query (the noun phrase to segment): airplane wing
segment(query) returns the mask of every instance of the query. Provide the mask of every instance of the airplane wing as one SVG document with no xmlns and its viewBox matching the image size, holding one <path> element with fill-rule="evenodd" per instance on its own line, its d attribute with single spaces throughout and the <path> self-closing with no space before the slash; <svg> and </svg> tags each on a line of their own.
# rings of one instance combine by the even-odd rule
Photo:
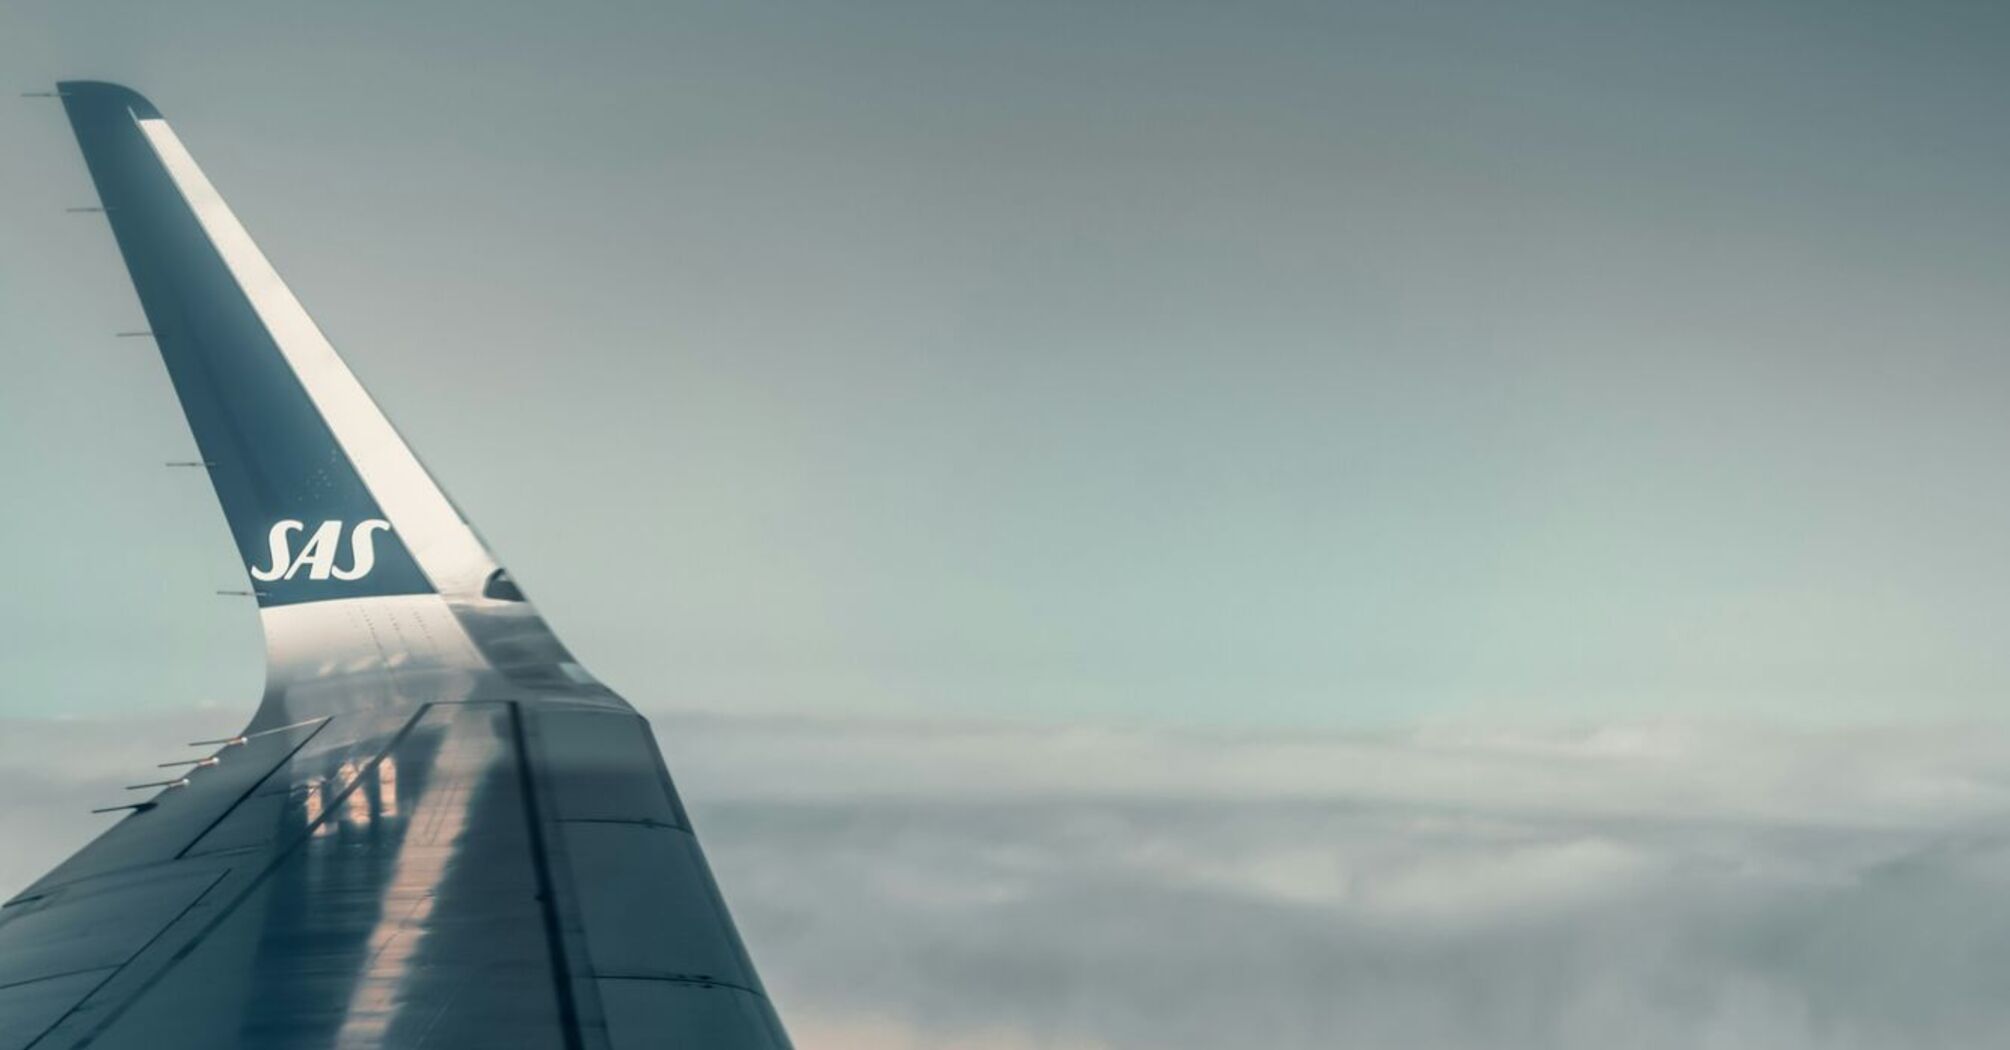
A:
<svg viewBox="0 0 2010 1050">
<path fill-rule="evenodd" d="M 268 687 L 247 728 L 167 772 L 99 838 L 0 908 L 0 1050 L 388 1047 L 773 1050 L 790 1045 L 730 920 L 646 721 L 575 662 L 430 476 L 287 288 L 154 106 L 131 90 L 104 82 L 63 82 L 58 91 L 247 571 L 267 639 Z"/>
</svg>

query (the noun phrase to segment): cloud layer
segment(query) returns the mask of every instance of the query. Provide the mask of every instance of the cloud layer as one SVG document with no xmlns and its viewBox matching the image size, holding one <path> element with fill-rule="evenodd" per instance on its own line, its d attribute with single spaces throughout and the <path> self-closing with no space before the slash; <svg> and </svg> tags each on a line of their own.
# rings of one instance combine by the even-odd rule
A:
<svg viewBox="0 0 2010 1050">
<path fill-rule="evenodd" d="M 654 719 L 736 913 L 800 1046 L 837 1048 L 969 1047 L 978 1050 L 1268 1047 L 1841 1048 L 1989 1046 L 2010 1021 L 2010 734 L 1962 727 L 1795 733 L 1723 726 L 1655 725 L 1535 732 L 1438 728 L 1399 734 L 1227 734 L 738 719 L 661 712 Z M 16 722 L 0 725 L 1 890 L 23 884 L 92 831 L 85 810 L 158 758 L 156 743 L 209 735 L 230 717 L 193 713 L 136 723 Z"/>
</svg>

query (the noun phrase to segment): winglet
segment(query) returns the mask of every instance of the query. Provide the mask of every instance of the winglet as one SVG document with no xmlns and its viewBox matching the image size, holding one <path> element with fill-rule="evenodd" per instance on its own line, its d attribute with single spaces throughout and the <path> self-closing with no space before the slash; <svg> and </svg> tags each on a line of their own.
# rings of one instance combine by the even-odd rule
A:
<svg viewBox="0 0 2010 1050">
<path fill-rule="evenodd" d="M 126 86 L 94 81 L 65 81 L 57 88 L 198 447 L 263 607 L 350 597 L 424 593 L 476 594 L 499 567 L 317 327 L 151 102 Z"/>
</svg>

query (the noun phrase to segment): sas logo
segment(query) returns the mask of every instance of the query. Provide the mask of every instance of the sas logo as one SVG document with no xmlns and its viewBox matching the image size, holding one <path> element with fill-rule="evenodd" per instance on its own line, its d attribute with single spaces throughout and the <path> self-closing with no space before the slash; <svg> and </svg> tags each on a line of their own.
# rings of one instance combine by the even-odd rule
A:
<svg viewBox="0 0 2010 1050">
<path fill-rule="evenodd" d="M 252 578 L 264 582 L 292 579 L 306 569 L 307 579 L 351 581 L 366 577 L 375 566 L 373 533 L 390 530 L 389 523 L 378 518 L 358 522 L 349 533 L 351 559 L 347 568 L 336 565 L 345 524 L 337 520 L 323 521 L 296 556 L 292 551 L 293 534 L 305 532 L 306 524 L 297 520 L 284 520 L 273 525 L 269 533 L 270 563 L 266 568 L 248 567 Z"/>
</svg>

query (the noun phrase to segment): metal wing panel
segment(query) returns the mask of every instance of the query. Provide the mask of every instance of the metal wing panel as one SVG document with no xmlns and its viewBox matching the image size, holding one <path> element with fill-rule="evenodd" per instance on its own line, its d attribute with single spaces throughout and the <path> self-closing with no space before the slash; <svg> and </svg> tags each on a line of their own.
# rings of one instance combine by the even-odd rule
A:
<svg viewBox="0 0 2010 1050">
<path fill-rule="evenodd" d="M 731 1047 L 737 1050 L 789 1050 L 789 1044 L 774 1021 L 772 1010 L 765 998 L 749 991 L 644 980 L 604 979 L 597 982 L 606 1013 L 610 1050 L 660 1050 L 664 1048 L 710 1048 Z"/>
<path fill-rule="evenodd" d="M 341 716 L 312 728 L 316 747 L 294 746 L 278 775 L 178 842 L 226 839 L 218 847 L 64 881 L 0 913 L 0 1033 L 18 1039 L 1 1047 L 183 1048 L 482 1047 L 486 1046 L 780 1048 L 788 1045 L 682 812 L 645 720 L 624 709 L 553 699 L 419 704 L 407 718 Z M 119 844 L 156 815 L 141 812 L 101 839 L 104 856 L 135 856 Z M 351 722 L 380 729 L 360 740 Z"/>
<path fill-rule="evenodd" d="M 113 972 L 113 967 L 57 975 L 0 988 L 0 1049 L 19 1050 L 29 1046 Z"/>
<path fill-rule="evenodd" d="M 527 710 L 526 736 L 549 815 L 551 868 L 584 1024 L 599 1026 L 609 1047 L 664 1046 L 786 1048 L 788 1040 L 753 968 L 644 719 L 624 710 L 547 707 Z"/>
<path fill-rule="evenodd" d="M 119 967 L 134 956 L 221 879 L 221 873 L 202 865 L 187 865 L 165 872 L 149 870 L 93 881 L 65 893 L 53 894 L 14 905 L 0 929 L 0 988 L 58 975 Z"/>
<path fill-rule="evenodd" d="M 179 857 L 290 759 L 328 720 L 318 719 L 231 742 L 201 761 L 212 763 L 168 775 L 180 783 L 157 792 L 132 813 L 15 898 L 17 902 L 39 897 L 73 881 L 168 861 Z"/>
<path fill-rule="evenodd" d="M 53 1034 L 52 1047 L 84 1040 L 99 1048 L 182 1046 L 330 1047 L 566 1045 L 571 1025 L 543 919 L 538 873 L 515 738 L 513 704 L 477 703 L 431 706 L 346 792 L 302 794 L 285 816 L 305 832 L 296 846 L 239 887 L 229 909 L 183 935 L 181 947 L 138 962 L 102 993 L 103 1010 L 81 1010 Z"/>
</svg>

